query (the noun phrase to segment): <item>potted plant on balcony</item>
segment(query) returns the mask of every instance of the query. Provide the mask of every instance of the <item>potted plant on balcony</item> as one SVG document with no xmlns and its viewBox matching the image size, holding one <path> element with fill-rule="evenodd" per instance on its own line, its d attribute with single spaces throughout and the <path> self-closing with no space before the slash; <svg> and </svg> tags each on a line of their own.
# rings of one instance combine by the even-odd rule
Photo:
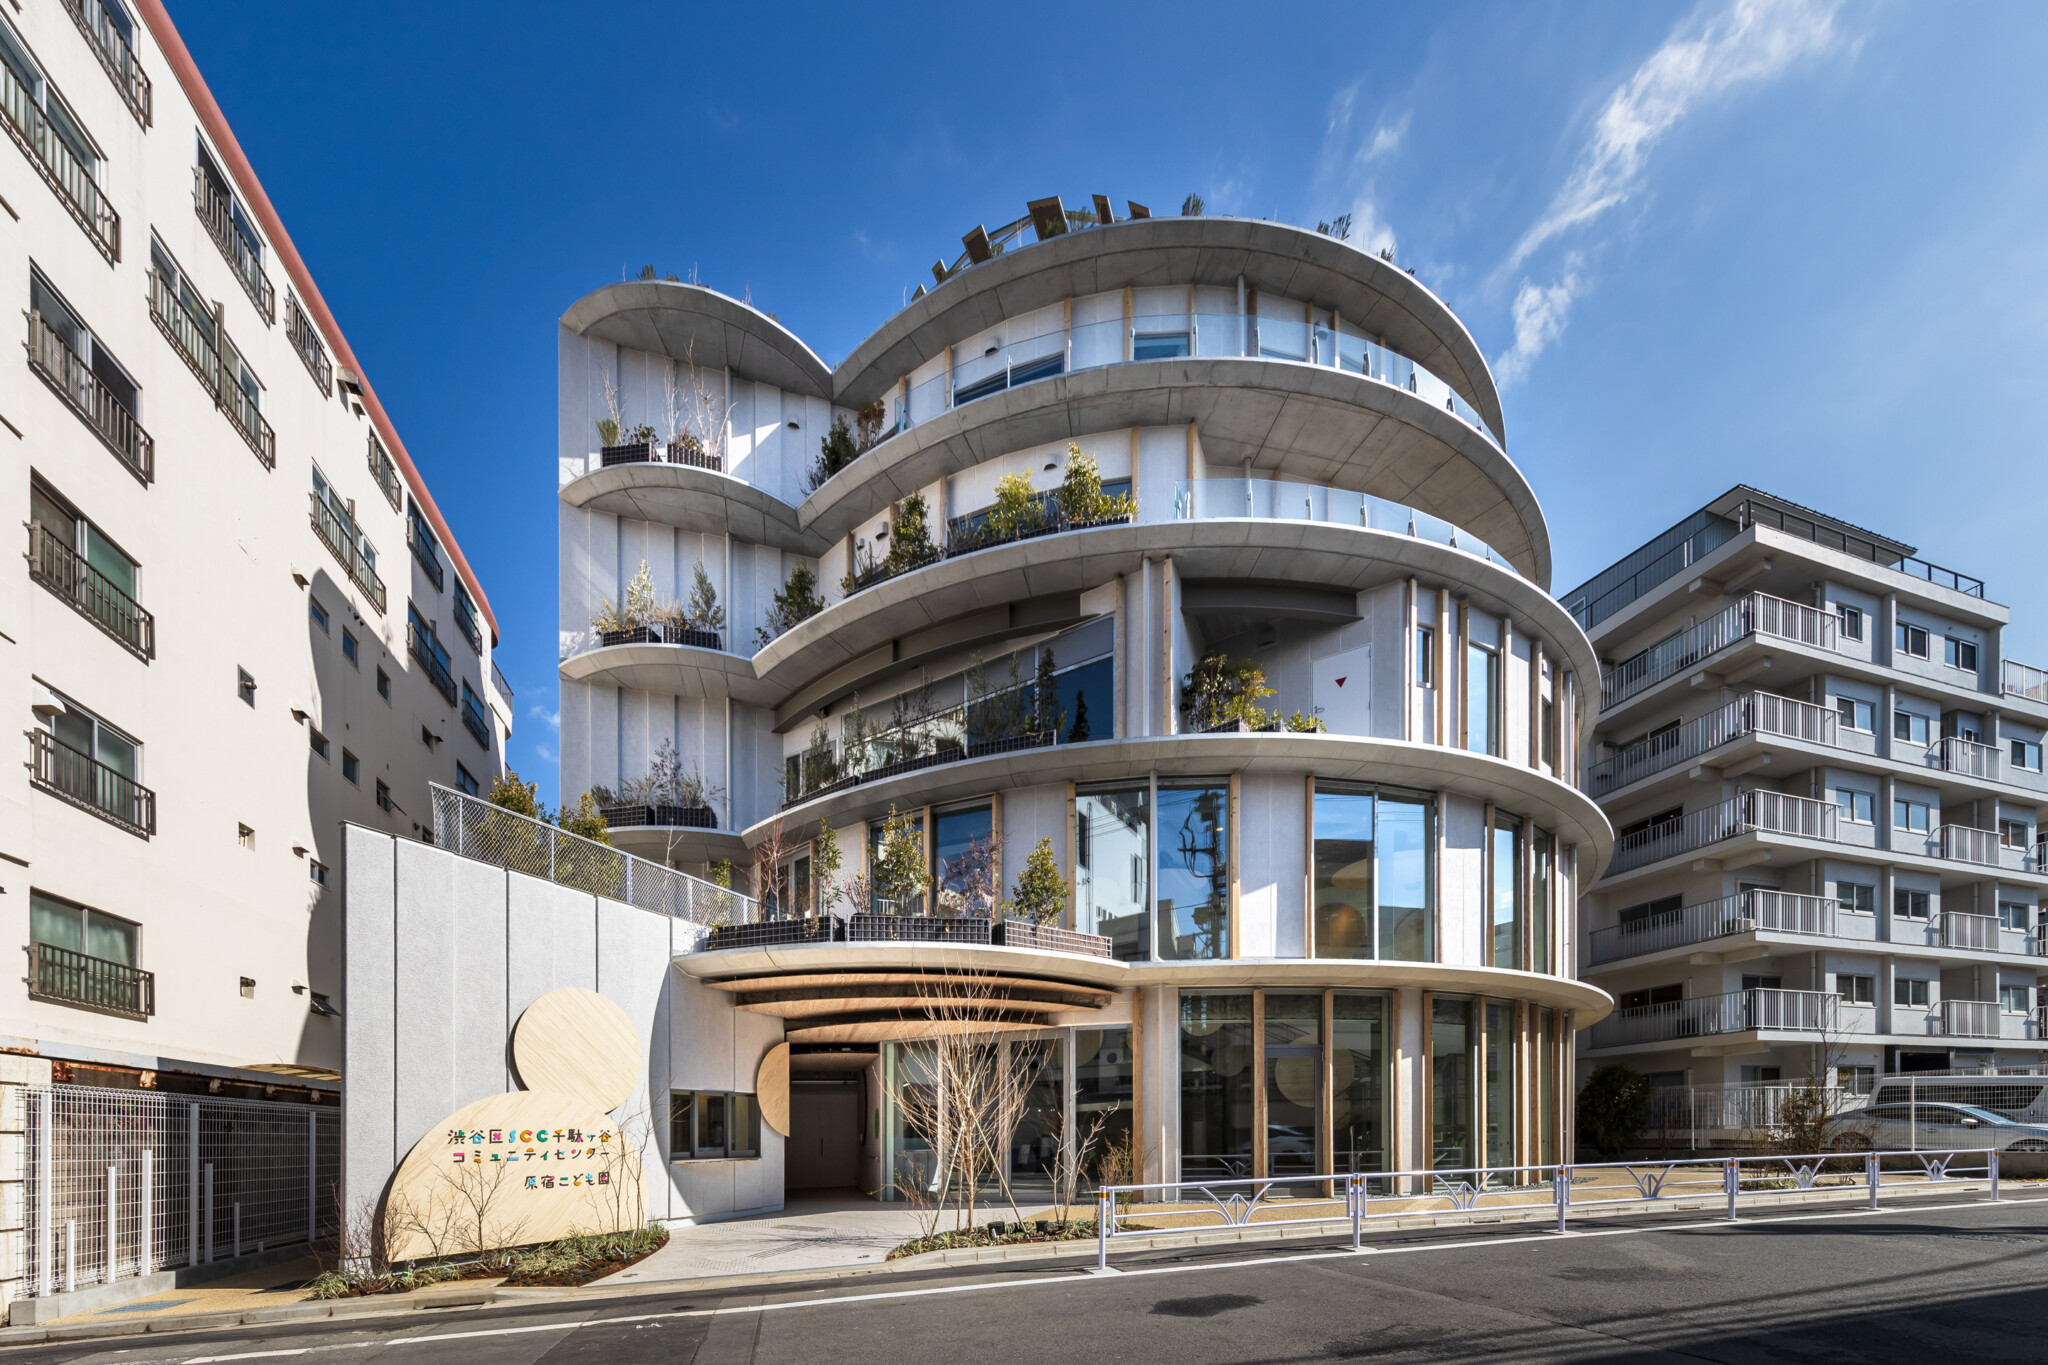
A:
<svg viewBox="0 0 2048 1365">
<path fill-rule="evenodd" d="M 664 640 L 668 643 L 716 650 L 720 648 L 726 615 L 702 562 L 698 560 L 694 565 L 692 590 L 687 604 L 673 603 L 664 608 L 661 616 Z"/>
<path fill-rule="evenodd" d="M 800 622 L 823 610 L 823 601 L 817 590 L 816 574 L 809 565 L 800 562 L 780 589 L 773 594 L 762 625 L 756 631 L 757 648 L 764 648 Z"/>
<path fill-rule="evenodd" d="M 648 562 L 643 559 L 627 588 L 623 605 L 615 606 L 609 598 L 601 598 L 599 611 L 591 617 L 592 629 L 598 634 L 601 646 L 610 647 L 618 645 L 662 642 L 657 625 L 660 610 Z"/>
<path fill-rule="evenodd" d="M 1098 463 L 1093 455 L 1083 451 L 1077 444 L 1070 442 L 1063 479 L 1058 495 L 1061 518 L 1071 528 L 1111 524 L 1130 520 L 1136 510 L 1134 500 L 1129 494 L 1105 495 Z"/>
<path fill-rule="evenodd" d="M 805 493 L 814 492 L 832 477 L 852 463 L 864 447 L 857 446 L 855 433 L 842 413 L 835 418 L 827 433 L 820 441 L 820 454 L 809 470 L 805 486 Z"/>
<path fill-rule="evenodd" d="M 651 425 L 642 424 L 622 434 L 620 422 L 607 418 L 597 423 L 601 440 L 601 463 L 603 467 L 634 463 L 646 463 L 652 461 L 656 432 Z"/>
<path fill-rule="evenodd" d="M 977 653 L 972 660 L 967 679 L 966 731 L 969 758 L 1003 752 L 1022 746 L 1021 741 L 1030 731 L 1034 711 L 1021 670 L 1020 655 L 1011 655 L 1008 679 L 995 685 L 990 682 L 985 663 Z"/>
<path fill-rule="evenodd" d="M 1004 475 L 997 481 L 994 503 L 988 511 L 978 535 L 973 535 L 967 548 L 979 548 L 1001 544 L 1028 536 L 1047 522 L 1045 502 L 1033 488 L 1029 473 L 1019 471 Z"/>
<path fill-rule="evenodd" d="M 672 739 L 662 740 L 643 775 L 624 784 L 602 811 L 607 825 L 612 828 L 635 826 L 677 829 L 717 827 L 714 803 L 725 790 L 707 782 L 697 764 L 684 761 Z"/>
<path fill-rule="evenodd" d="M 1057 925 L 1067 902 L 1067 884 L 1060 872 L 1051 838 L 1044 836 L 1032 850 L 1013 883 L 1011 893 L 1003 908 L 1000 942 L 1007 947 L 1043 949 L 1061 947 Z"/>
<path fill-rule="evenodd" d="M 1251 660 L 1234 660 L 1219 650 L 1205 655 L 1182 681 L 1181 714 L 1191 733 L 1205 733 L 1223 731 L 1240 733 L 1278 729 L 1278 721 L 1257 704 L 1264 698 L 1274 695 L 1259 664 Z"/>
</svg>

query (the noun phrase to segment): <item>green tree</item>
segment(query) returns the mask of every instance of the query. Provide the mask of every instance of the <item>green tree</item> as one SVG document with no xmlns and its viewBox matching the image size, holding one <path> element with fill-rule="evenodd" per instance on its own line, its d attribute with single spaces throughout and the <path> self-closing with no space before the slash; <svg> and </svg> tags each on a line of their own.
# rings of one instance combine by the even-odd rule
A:
<svg viewBox="0 0 2048 1365">
<path fill-rule="evenodd" d="M 997 482 L 994 503 L 987 514 L 984 533 L 989 543 L 998 543 L 1015 537 L 1038 526 L 1042 515 L 1042 507 L 1028 473 L 1019 471 L 1003 475 Z"/>
<path fill-rule="evenodd" d="M 818 832 L 811 841 L 811 866 L 814 888 L 812 903 L 813 916 L 827 913 L 844 859 L 835 832 L 829 822 L 821 818 Z"/>
<path fill-rule="evenodd" d="M 1220 651 L 1205 655 L 1183 680 L 1181 703 L 1183 717 L 1193 729 L 1204 730 L 1240 721 L 1255 729 L 1267 723 L 1269 718 L 1257 702 L 1274 694 L 1258 662 L 1251 660 L 1234 660 Z"/>
<path fill-rule="evenodd" d="M 876 896 L 891 907 L 890 913 L 915 913 L 915 905 L 925 894 L 929 879 L 921 827 L 909 813 L 900 813 L 892 802 L 886 817 L 876 850 L 872 881 Z"/>
<path fill-rule="evenodd" d="M 523 783 L 516 772 L 508 768 L 505 774 L 494 782 L 486 797 L 491 804 L 532 819 L 547 821 L 549 817 L 545 806 L 538 800 L 536 783 Z"/>
<path fill-rule="evenodd" d="M 1053 652 L 1050 647 L 1040 649 L 1034 682 L 1033 708 L 1030 729 L 1033 734 L 1052 734 L 1056 736 L 1064 721 L 1064 714 L 1059 704 Z"/>
<path fill-rule="evenodd" d="M 797 624 L 821 611 L 824 604 L 818 591 L 816 574 L 807 564 L 799 563 L 779 590 L 774 593 L 765 615 L 765 624 L 756 631 L 757 646 L 764 648 Z"/>
<path fill-rule="evenodd" d="M 912 493 L 899 504 L 891 536 L 891 546 L 886 560 L 893 574 L 923 563 L 931 556 L 932 544 L 928 522 L 928 505 L 923 493 Z"/>
<path fill-rule="evenodd" d="M 1651 1113 L 1651 1089 L 1647 1076 L 1621 1063 L 1608 1063 L 1595 1069 L 1576 1099 L 1576 1129 L 1579 1144 L 1604 1160 L 1621 1160 L 1649 1121 Z"/>
<path fill-rule="evenodd" d="M 580 795 L 574 808 L 564 807 L 556 822 L 563 831 L 610 847 L 608 826 L 592 792 L 586 791 Z"/>
<path fill-rule="evenodd" d="M 849 466 L 860 452 L 854 433 L 844 414 L 836 417 L 827 433 L 821 440 L 819 458 L 812 468 L 806 491 L 814 491 L 834 475 Z"/>
<path fill-rule="evenodd" d="M 1066 895 L 1065 881 L 1060 874 L 1051 838 L 1043 837 L 1031 851 L 1014 882 L 1009 907 L 1013 912 L 1034 924 L 1047 924 L 1058 918 L 1064 910 Z"/>
<path fill-rule="evenodd" d="M 1094 456 L 1070 441 L 1061 487 L 1058 495 L 1062 515 L 1069 521 L 1093 521 L 1134 514 L 1134 502 L 1128 494 L 1111 497 L 1105 494 L 1098 463 Z"/>
<path fill-rule="evenodd" d="M 693 585 L 687 609 L 686 626 L 691 629 L 709 631 L 722 630 L 725 624 L 725 611 L 718 602 L 716 593 L 701 559 L 694 562 Z"/>
</svg>

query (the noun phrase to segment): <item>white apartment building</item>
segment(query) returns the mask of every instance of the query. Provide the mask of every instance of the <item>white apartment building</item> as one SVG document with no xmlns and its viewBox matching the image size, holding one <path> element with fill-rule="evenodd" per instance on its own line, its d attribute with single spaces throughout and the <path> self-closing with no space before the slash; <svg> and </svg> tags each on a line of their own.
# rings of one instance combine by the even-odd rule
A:
<svg viewBox="0 0 2048 1365">
<path fill-rule="evenodd" d="M 2048 791 L 2041 750 L 2048 727 L 2048 673 L 2006 657 L 2001 638 L 2009 609 L 1987 599 L 1981 581 L 1917 559 L 1914 547 L 1739 485 L 1560 599 L 1589 632 L 1603 662 L 1598 714 L 1583 781 L 1617 828 L 1616 856 L 1581 904 L 1583 974 L 1616 997 L 1616 1012 L 1580 1036 L 1580 1068 L 1621 1059 L 1665 1090 L 1694 1087 L 1703 1128 L 1741 1129 L 1758 1122 L 1757 1090 L 1811 1076 L 1859 1088 L 1882 1072 L 2040 1064 L 2048 1045 L 2040 1008 Z"/>
<path fill-rule="evenodd" d="M 10 1060 L 10 1077 L 147 1090 L 332 1102 L 342 1063 L 339 891 L 341 822 L 430 839 L 428 781 L 479 788 L 501 773 L 513 699 L 490 659 L 497 631 L 484 593 L 159 0 L 29 0 L 0 12 L 0 206 L 6 214 L 0 293 L 26 344 L 0 388 L 0 440 L 11 452 L 0 521 L 22 528 L 24 566 L 0 578 L 0 707 L 15 718 L 21 759 L 0 778 L 0 914 L 28 969 L 0 981 L 0 1046 L 33 1060 Z"/>
</svg>

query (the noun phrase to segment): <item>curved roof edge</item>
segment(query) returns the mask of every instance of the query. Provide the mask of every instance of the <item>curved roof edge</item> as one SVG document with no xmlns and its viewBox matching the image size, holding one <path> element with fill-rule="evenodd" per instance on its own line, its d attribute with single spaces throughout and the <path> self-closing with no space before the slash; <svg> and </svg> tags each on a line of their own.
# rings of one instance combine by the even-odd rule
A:
<svg viewBox="0 0 2048 1365">
<path fill-rule="evenodd" d="M 892 382 L 938 352 L 918 348 L 918 334 L 958 310 L 965 310 L 942 346 L 995 324 L 1004 317 L 1071 297 L 1160 282 L 1157 252 L 1195 251 L 1197 282 L 1224 283 L 1241 274 L 1262 287 L 1338 308 L 1461 391 L 1504 442 L 1505 428 L 1497 385 L 1482 351 L 1455 312 L 1414 276 L 1350 243 L 1304 228 L 1264 220 L 1205 216 L 1148 218 L 1075 231 L 1011 251 L 958 273 L 892 317 L 854 348 L 834 372 L 834 401 L 852 407 L 876 397 Z M 1084 287 L 1062 288 L 1040 276 L 1078 275 Z M 1116 269 L 1114 257 L 1150 257 Z M 1347 294 L 1358 306 L 1346 309 Z"/>
<path fill-rule="evenodd" d="M 709 288 L 674 281 L 634 280 L 604 286 L 578 299 L 561 315 L 561 325 L 577 333 L 711 368 L 730 367 L 736 374 L 814 397 L 829 398 L 832 392 L 831 371 L 798 336 L 762 311 Z"/>
<path fill-rule="evenodd" d="M 354 372 L 361 386 L 364 407 L 456 567 L 491 626 L 493 648 L 499 643 L 499 627 L 486 593 L 379 399 L 295 246 L 161 0 L 138 0 L 138 9 L 206 131 L 253 212 L 314 321 L 334 349 L 338 361 Z"/>
</svg>

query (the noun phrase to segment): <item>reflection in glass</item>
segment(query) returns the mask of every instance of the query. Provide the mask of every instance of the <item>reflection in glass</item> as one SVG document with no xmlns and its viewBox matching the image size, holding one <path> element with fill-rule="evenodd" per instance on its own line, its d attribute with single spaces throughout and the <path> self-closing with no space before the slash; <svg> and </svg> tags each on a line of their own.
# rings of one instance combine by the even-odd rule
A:
<svg viewBox="0 0 2048 1365">
<path fill-rule="evenodd" d="M 1212 1179 L 1251 1176 L 1254 1108 L 1251 995 L 1189 994 L 1181 996 L 1180 1130 L 1181 1176 L 1185 1179 Z"/>
<path fill-rule="evenodd" d="M 1220 785 L 1169 787 L 1162 784 L 1158 792 L 1159 864 L 1158 913 L 1158 956 L 1167 959 L 1218 959 L 1229 955 L 1229 855 L 1227 829 L 1228 787 Z"/>
<path fill-rule="evenodd" d="M 1514 1005 L 1507 1003 L 1489 1001 L 1485 1006 L 1484 1055 L 1486 1094 L 1486 1141 L 1485 1164 L 1494 1168 L 1514 1165 L 1515 1120 L 1513 1099 L 1515 1092 Z"/>
<path fill-rule="evenodd" d="M 1150 830 L 1148 789 L 1142 785 L 1122 790 L 1081 792 L 1076 797 L 1076 929 L 1110 938 L 1113 956 L 1120 960 L 1143 960 L 1148 956 L 1146 927 L 1150 887 Z"/>
<path fill-rule="evenodd" d="M 1558 1020 L 1556 1011 L 1544 1008 L 1539 1014 L 1538 1057 L 1538 1164 L 1556 1164 L 1558 1158 L 1558 1092 Z"/>
<path fill-rule="evenodd" d="M 1312 956 L 1324 958 L 1370 958 L 1376 955 L 1372 940 L 1374 796 L 1368 792 L 1326 790 L 1318 786 L 1313 799 L 1314 865 L 1314 938 Z"/>
<path fill-rule="evenodd" d="M 1466 749 L 1475 752 L 1496 755 L 1500 752 L 1496 703 L 1499 694 L 1498 658 L 1493 650 L 1477 644 L 1467 644 L 1465 677 L 1467 702 L 1466 728 Z"/>
<path fill-rule="evenodd" d="M 1288 1176 L 1316 1174 L 1322 1086 L 1321 992 L 1290 994 L 1268 991 L 1264 999 L 1267 1175 Z"/>
<path fill-rule="evenodd" d="M 1337 991 L 1334 996 L 1331 1041 L 1333 1170 L 1341 1174 L 1389 1169 L 1386 1135 L 1388 1130 L 1386 1074 L 1390 1059 L 1386 1033 L 1386 999 L 1380 996 Z"/>
<path fill-rule="evenodd" d="M 1433 843 L 1430 801 L 1319 785 L 1313 798 L 1314 838 L 1314 956 L 1326 958 L 1380 958 L 1400 960 L 1432 960 L 1434 955 L 1430 860 Z"/>
<path fill-rule="evenodd" d="M 1128 1026 L 1101 1029 L 1079 1028 L 1074 1031 L 1075 1080 L 1074 1084 L 1075 1136 L 1077 1147 L 1094 1134 L 1084 1174 L 1089 1180 L 1099 1180 L 1103 1173 L 1103 1161 L 1108 1154 L 1129 1145 L 1134 1125 L 1135 1093 L 1135 1060 Z M 1118 1178 L 1127 1181 L 1144 1177 L 1126 1172 Z"/>
<path fill-rule="evenodd" d="M 1456 1169 L 1474 1166 L 1471 1127 L 1474 1109 L 1473 1070 L 1474 1003 L 1470 1000 L 1437 997 L 1432 999 L 1430 1027 L 1430 1162 L 1432 1169 Z"/>
<path fill-rule="evenodd" d="M 1024 1100 L 1019 1121 L 1007 1144 L 1011 1191 L 1051 1196 L 1056 1156 L 1064 1129 L 1064 1087 L 1061 1043 L 1056 1039 L 1011 1039 L 999 1045 L 1011 1053 L 1010 1067 L 999 1069 L 997 1075 L 1032 1076 L 1032 1080 Z"/>
<path fill-rule="evenodd" d="M 1530 969 L 1539 972 L 1551 971 L 1552 907 L 1552 888 L 1554 845 L 1553 836 L 1539 827 L 1533 829 L 1531 841 L 1532 868 L 1529 913 L 1527 919 L 1530 948 Z"/>
<path fill-rule="evenodd" d="M 1521 821 L 1516 817 L 1496 812 L 1494 819 L 1492 856 L 1489 863 L 1491 882 L 1491 964 L 1496 967 L 1517 968 L 1521 965 L 1517 948 L 1518 873 L 1520 866 Z"/>
<path fill-rule="evenodd" d="M 1434 843 L 1431 802 L 1424 799 L 1404 799 L 1382 796 L 1376 802 L 1377 885 L 1380 956 L 1388 960 L 1435 961 L 1432 864 Z"/>
<path fill-rule="evenodd" d="M 968 809 L 937 812 L 933 815 L 932 868 L 938 892 L 938 910 L 942 915 L 988 914 L 1001 883 L 1001 868 L 994 866 L 991 854 L 992 809 L 988 805 Z"/>
</svg>

